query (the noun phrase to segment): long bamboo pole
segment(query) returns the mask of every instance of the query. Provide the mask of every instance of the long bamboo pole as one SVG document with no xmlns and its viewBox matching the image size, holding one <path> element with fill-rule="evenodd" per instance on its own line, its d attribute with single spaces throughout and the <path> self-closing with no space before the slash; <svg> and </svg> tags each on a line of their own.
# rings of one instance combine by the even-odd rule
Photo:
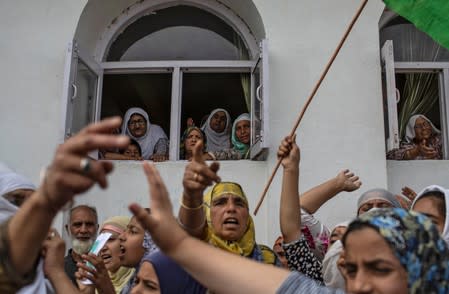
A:
<svg viewBox="0 0 449 294">
<path fill-rule="evenodd" d="M 290 135 L 291 137 L 295 133 L 308 107 L 322 83 L 332 65 L 355 24 L 362 12 L 368 1 L 369 0 L 364 0 L 356 12 L 338 45 L 330 59 L 321 75 L 319 80 L 314 87 L 311 93 L 301 111 L 299 116 L 296 121 Z M 275 167 L 265 187 L 257 205 L 254 211 L 254 215 L 256 215 L 260 207 L 273 180 L 275 175 L 281 164 L 282 158 L 279 158 Z"/>
</svg>

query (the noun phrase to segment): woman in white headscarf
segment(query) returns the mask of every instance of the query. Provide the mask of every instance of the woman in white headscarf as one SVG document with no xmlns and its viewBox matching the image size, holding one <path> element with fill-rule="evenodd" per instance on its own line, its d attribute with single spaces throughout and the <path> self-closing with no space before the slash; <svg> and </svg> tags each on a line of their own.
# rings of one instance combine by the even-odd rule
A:
<svg viewBox="0 0 449 294">
<path fill-rule="evenodd" d="M 231 132 L 230 125 L 231 127 L 231 119 L 229 114 L 226 110 L 221 108 L 217 108 L 211 112 L 206 122 L 201 128 L 206 135 L 207 141 L 207 152 L 212 152 L 219 151 L 225 149 L 229 149 L 231 146 L 230 138 Z"/>
<path fill-rule="evenodd" d="M 43 265 L 43 259 L 41 258 L 34 274 L 24 278 L 20 275 L 14 272 L 14 267 L 10 264 L 10 260 L 9 256 L 3 256 L 3 254 L 8 254 L 3 245 L 5 245 L 3 241 L 5 234 L 2 232 L 7 229 L 7 222 L 16 212 L 18 208 L 36 189 L 35 185 L 26 178 L 12 171 L 5 165 L 0 163 L 0 227 L 2 241 L 0 245 L 0 263 L 2 268 L 5 269 L 6 275 L 10 277 L 14 277 L 17 281 L 14 281 L 20 289 L 17 293 L 52 293 L 51 286 L 44 276 Z M 22 288 L 20 286 L 28 284 L 29 285 Z"/>
<path fill-rule="evenodd" d="M 338 267 L 337 263 L 340 258 L 340 255 L 343 249 L 343 244 L 342 246 L 341 240 L 349 225 L 350 221 L 346 221 L 338 224 L 334 227 L 331 233 L 330 242 L 330 246 L 324 257 L 322 265 L 323 277 L 323 281 L 326 286 L 332 288 L 345 290 L 345 281 Z"/>
<path fill-rule="evenodd" d="M 149 159 L 155 161 L 164 161 L 168 159 L 169 143 L 167 136 L 160 126 L 150 123 L 149 117 L 147 112 L 141 108 L 134 107 L 129 109 L 125 114 L 122 125 L 122 134 L 130 137 L 139 143 L 142 151 L 142 158 L 147 160 Z"/>
<path fill-rule="evenodd" d="M 449 219 L 448 215 L 449 211 L 448 207 L 449 199 L 449 190 L 437 185 L 432 185 L 425 188 L 419 193 L 412 203 L 411 210 L 419 212 L 429 216 L 432 221 L 437 227 L 442 237 L 446 242 L 449 246 Z"/>
<path fill-rule="evenodd" d="M 426 116 L 417 113 L 410 118 L 406 127 L 406 131 L 404 141 L 400 143 L 400 148 L 394 149 L 387 153 L 387 159 L 400 160 L 411 160 L 434 159 L 442 159 L 442 141 L 440 132 Z"/>
</svg>

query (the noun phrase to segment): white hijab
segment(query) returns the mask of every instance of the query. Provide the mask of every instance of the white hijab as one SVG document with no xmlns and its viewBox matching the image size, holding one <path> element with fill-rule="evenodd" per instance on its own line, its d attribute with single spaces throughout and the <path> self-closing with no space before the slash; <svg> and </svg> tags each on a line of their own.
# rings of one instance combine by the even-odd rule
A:
<svg viewBox="0 0 449 294">
<path fill-rule="evenodd" d="M 342 243 L 339 239 L 329 248 L 324 257 L 322 266 L 323 276 L 323 281 L 326 286 L 332 288 L 345 290 L 345 281 L 337 265 L 337 262 L 343 249 Z"/>
<path fill-rule="evenodd" d="M 142 155 L 143 159 L 149 159 L 151 155 L 153 155 L 155 144 L 161 139 L 167 139 L 166 134 L 160 126 L 150 123 L 149 117 L 146 111 L 141 108 L 134 107 L 127 110 L 123 120 L 122 125 L 121 131 L 123 135 L 126 135 L 137 141 L 140 145 L 142 151 Z M 133 114 L 138 114 L 143 116 L 147 123 L 147 129 L 145 135 L 138 137 L 134 137 L 130 132 L 128 128 L 128 122 Z"/>
<path fill-rule="evenodd" d="M 414 126 L 415 128 L 415 123 L 418 118 L 422 118 L 426 120 L 431 126 L 433 135 L 438 134 L 440 134 L 440 132 L 433 124 L 428 118 L 421 114 L 416 114 L 418 115 L 413 115 L 409 120 L 406 127 L 405 140 L 407 142 L 412 144 L 413 140 L 416 136 Z"/>
<path fill-rule="evenodd" d="M 345 281 L 337 265 L 337 262 L 343 249 L 341 240 L 337 240 L 332 246 L 330 246 L 324 257 L 322 265 L 323 277 L 323 281 L 326 286 L 333 288 L 345 290 Z M 334 226 L 331 232 L 333 232 L 336 228 L 341 227 L 348 227 L 351 221 L 344 221 Z"/>
<path fill-rule="evenodd" d="M 230 136 L 231 130 L 230 125 L 231 127 L 231 119 L 229 114 L 226 110 L 221 108 L 216 108 L 218 109 L 213 110 L 208 117 L 207 121 L 201 127 L 205 134 L 207 139 L 207 152 L 212 152 L 227 149 L 231 147 L 230 143 L 231 139 Z M 226 125 L 224 131 L 219 134 L 210 127 L 210 121 L 214 114 L 221 111 L 224 112 L 226 116 Z"/>
<path fill-rule="evenodd" d="M 13 216 L 19 208 L 11 203 L 3 197 L 4 194 L 20 189 L 36 190 L 36 186 L 26 178 L 14 172 L 4 164 L 0 162 L 0 223 L 4 222 Z M 21 294 L 44 293 L 54 293 L 54 292 L 49 281 L 45 279 L 43 268 L 43 260 L 41 257 L 39 263 L 36 269 L 36 276 L 34 281 L 27 286 L 20 289 L 17 293 Z"/>
<path fill-rule="evenodd" d="M 357 214 L 358 216 L 358 212 L 362 205 L 363 205 L 369 201 L 374 200 L 383 200 L 389 202 L 394 207 L 400 208 L 401 206 L 400 204 L 393 194 L 386 190 L 381 188 L 374 188 L 376 189 L 372 189 L 365 192 L 359 197 L 357 205 Z"/>
<path fill-rule="evenodd" d="M 412 211 L 416 203 L 423 195 L 428 193 L 429 192 L 433 192 L 435 191 L 440 192 L 444 194 L 446 210 L 445 222 L 443 231 L 442 236 L 442 237 L 446 242 L 449 246 L 449 194 L 449 190 L 437 185 L 431 185 L 427 187 L 426 187 L 419 193 L 418 194 L 414 200 L 411 206 Z"/>
<path fill-rule="evenodd" d="M 14 172 L 10 169 L 4 164 L 0 162 L 0 196 L 2 196 L 10 192 L 20 189 L 36 190 L 36 186 L 30 181 L 26 178 Z M 0 224 L 4 222 L 14 215 L 18 208 L 3 197 L 0 197 Z"/>
</svg>

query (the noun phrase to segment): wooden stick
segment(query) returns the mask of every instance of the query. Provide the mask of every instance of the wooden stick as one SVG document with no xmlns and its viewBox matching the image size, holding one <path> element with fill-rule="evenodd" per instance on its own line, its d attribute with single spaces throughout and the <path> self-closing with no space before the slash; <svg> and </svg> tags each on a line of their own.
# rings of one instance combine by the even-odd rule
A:
<svg viewBox="0 0 449 294">
<path fill-rule="evenodd" d="M 364 0 L 355 14 L 338 45 L 323 71 L 319 80 L 316 84 L 302 109 L 300 114 L 289 136 L 293 136 L 297 129 L 308 107 L 322 83 L 332 65 L 351 31 L 357 20 L 361 14 L 368 1 L 369 0 Z M 276 173 L 280 166 L 282 159 L 283 158 L 279 158 L 275 167 L 267 183 L 256 207 L 254 211 L 254 215 L 256 215 L 261 205 L 272 182 Z"/>
</svg>

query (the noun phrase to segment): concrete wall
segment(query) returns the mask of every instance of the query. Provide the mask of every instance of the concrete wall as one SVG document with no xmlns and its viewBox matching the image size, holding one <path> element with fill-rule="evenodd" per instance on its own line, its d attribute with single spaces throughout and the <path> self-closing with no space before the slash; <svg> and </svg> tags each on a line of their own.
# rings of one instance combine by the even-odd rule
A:
<svg viewBox="0 0 449 294">
<path fill-rule="evenodd" d="M 65 53 L 67 44 L 75 35 L 85 37 L 82 41 L 93 52 L 103 29 L 133 1 L 86 1 L 50 0 L 28 1 L 0 2 L 0 62 L 3 66 L 0 76 L 2 95 L 0 102 L 0 150 L 3 161 L 37 182 L 39 169 L 49 163 L 57 142 L 58 129 L 61 124 L 61 102 Z M 378 22 L 383 9 L 382 1 L 370 1 L 301 123 L 298 136 L 302 156 L 300 190 L 303 191 L 335 175 L 343 168 L 350 168 L 363 179 L 362 191 L 370 188 L 387 186 L 387 172 L 385 159 L 378 36 Z M 301 108 L 357 8 L 360 1 L 348 0 L 333 1 L 325 0 L 305 1 L 289 0 L 283 1 L 255 0 L 253 5 L 245 5 L 238 1 L 226 1 L 228 6 L 241 11 L 236 14 L 250 18 L 249 24 L 260 14 L 266 35 L 270 42 L 270 139 L 271 143 L 270 156 L 266 162 L 222 162 L 221 175 L 224 180 L 234 180 L 240 182 L 250 198 L 250 204 L 253 209 L 276 160 L 275 153 L 281 138 L 289 132 Z M 133 200 L 148 205 L 146 185 L 139 163 L 119 162 L 110 180 L 110 188 L 104 192 L 96 188 L 76 200 L 98 206 L 101 221 L 110 215 L 127 214 L 127 204 Z M 258 241 L 271 244 L 279 232 L 278 214 L 281 173 L 279 173 L 260 212 L 255 218 Z M 342 195 L 328 203 L 317 215 L 329 226 L 354 215 L 357 193 Z M 181 183 L 185 162 L 168 162 L 156 164 L 169 188 L 176 211 L 182 190 Z M 82 14 L 96 23 L 94 27 L 77 24 Z M 104 12 L 101 16 L 93 12 L 100 8 Z M 446 162 L 441 162 L 441 172 L 446 168 Z M 259 36 L 264 34 L 259 27 L 256 32 Z M 62 228 L 60 218 L 56 227 Z"/>
<path fill-rule="evenodd" d="M 393 192 L 399 193 L 402 187 L 407 186 L 413 189 L 418 193 L 427 186 L 434 184 L 444 187 L 449 187 L 449 170 L 448 161 L 430 160 L 408 161 L 394 161 L 387 161 L 388 189 Z"/>
</svg>

